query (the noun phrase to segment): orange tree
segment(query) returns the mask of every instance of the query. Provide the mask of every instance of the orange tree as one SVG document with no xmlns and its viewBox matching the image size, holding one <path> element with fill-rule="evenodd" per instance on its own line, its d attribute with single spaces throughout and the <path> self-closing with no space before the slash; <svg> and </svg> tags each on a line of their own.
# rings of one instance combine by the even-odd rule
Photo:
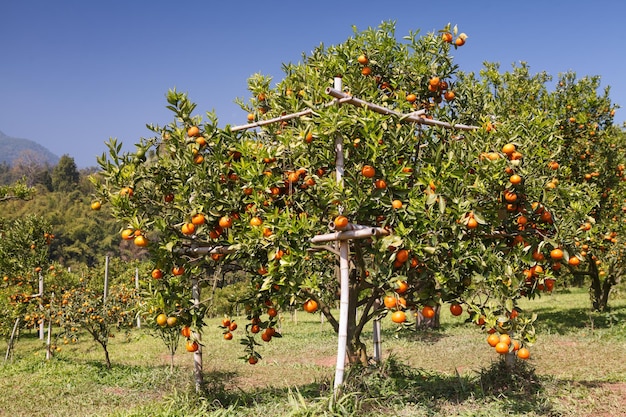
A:
<svg viewBox="0 0 626 417">
<path fill-rule="evenodd" d="M 21 326 L 32 324 L 31 318 L 37 321 L 42 320 L 44 316 L 43 308 L 49 303 L 49 294 L 40 294 L 40 277 L 47 272 L 50 262 L 48 258 L 49 250 L 49 245 L 54 236 L 50 232 L 50 226 L 44 219 L 39 216 L 32 215 L 14 220 L 0 220 L 0 270 L 2 293 L 6 298 L 0 328 L 3 335 L 9 335 L 14 322 L 18 319 Z"/>
<path fill-rule="evenodd" d="M 434 306 L 448 301 L 456 315 L 466 307 L 470 321 L 513 338 L 500 353 L 512 352 L 521 344 L 534 342 L 533 317 L 517 308 L 519 297 L 535 295 L 553 275 L 550 267 L 562 260 L 548 255 L 562 246 L 561 224 L 580 224 L 591 204 L 586 184 L 564 186 L 554 194 L 545 189 L 553 174 L 547 163 L 560 152 L 552 121 L 533 105 L 532 91 L 542 92 L 545 87 L 541 79 L 510 73 L 511 84 L 496 92 L 490 81 L 460 74 L 451 53 L 467 39 L 450 28 L 423 36 L 411 32 L 401 42 L 396 39 L 394 24 L 385 23 L 358 33 L 341 44 L 330 47 L 319 46 L 299 64 L 284 64 L 285 77 L 273 86 L 271 78 L 256 74 L 248 80 L 252 98 L 238 101 L 247 114 L 247 126 L 219 128 L 212 112 L 203 120 L 185 94 L 171 90 L 166 97 L 175 120 L 166 126 L 150 126 L 156 136 L 138 142 L 136 152 L 123 152 L 116 140 L 109 141 L 109 154 L 97 159 L 103 171 L 95 180 L 100 201 L 111 203 L 112 214 L 124 223 L 123 237 L 147 247 L 162 274 L 161 281 L 173 298 L 191 291 L 191 282 L 218 268 L 233 264 L 250 274 L 251 290 L 241 301 L 247 313 L 244 359 L 256 364 L 259 344 L 280 335 L 275 330 L 281 308 L 305 302 L 307 312 L 319 308 L 337 332 L 340 326 L 334 311 L 337 293 L 337 258 L 332 247 L 312 244 L 311 237 L 354 225 L 380 228 L 382 236 L 350 241 L 347 356 L 352 364 L 369 360 L 361 335 L 366 324 L 391 312 L 394 325 L 407 328 L 409 317 L 404 310 L 420 310 L 428 318 Z M 328 89 L 340 74 L 344 91 L 331 92 L 339 97 L 358 97 L 361 105 L 332 102 Z M 190 320 L 197 330 L 203 318 L 199 307 L 181 297 L 180 310 L 190 314 Z M 437 122 L 475 124 L 477 129 L 459 130 Z M 498 119 L 518 101 L 514 118 Z M 336 170 L 337 147 L 343 148 L 344 163 Z"/>
<path fill-rule="evenodd" d="M 560 75 L 555 93 L 552 112 L 559 122 L 559 130 L 564 139 L 563 146 L 564 150 L 557 161 L 565 168 L 564 179 L 571 182 L 589 184 L 599 196 L 598 204 L 589 212 L 589 217 L 579 225 L 578 232 L 570 242 L 571 253 L 576 256 L 569 268 L 578 284 L 584 276 L 589 277 L 591 302 L 594 310 L 603 311 L 607 306 L 610 293 L 626 270 L 624 259 L 624 227 L 623 214 L 626 210 L 625 174 L 626 159 L 624 155 L 624 132 L 613 124 L 613 118 L 616 106 L 609 99 L 609 89 L 600 90 L 600 77 L 577 78 L 572 72 Z"/>
<path fill-rule="evenodd" d="M 52 319 L 61 329 L 60 336 L 64 343 L 76 342 L 81 331 L 85 331 L 102 347 L 105 357 L 105 364 L 107 368 L 111 367 L 108 345 L 110 338 L 115 337 L 115 332 L 128 332 L 135 324 L 135 315 L 138 303 L 138 296 L 135 288 L 121 283 L 113 285 L 107 290 L 106 297 L 102 287 L 96 288 L 91 278 L 87 276 L 80 279 L 78 285 L 69 286 L 60 292 L 55 300 L 51 303 Z"/>
</svg>

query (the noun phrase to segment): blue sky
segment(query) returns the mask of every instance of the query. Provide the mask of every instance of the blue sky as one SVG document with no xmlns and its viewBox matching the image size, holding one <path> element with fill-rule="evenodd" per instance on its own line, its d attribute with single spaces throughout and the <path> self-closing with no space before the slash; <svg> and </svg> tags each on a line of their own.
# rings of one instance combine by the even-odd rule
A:
<svg viewBox="0 0 626 417">
<path fill-rule="evenodd" d="M 215 110 L 221 125 L 245 123 L 246 114 L 232 102 L 237 97 L 248 97 L 245 80 L 253 74 L 259 72 L 281 79 L 281 63 L 298 61 L 321 42 L 328 45 L 342 42 L 352 35 L 352 24 L 361 30 L 391 19 L 397 22 L 397 36 L 419 29 L 423 33 L 438 30 L 450 22 L 469 35 L 467 45 L 453 52 L 463 71 L 479 71 L 484 61 L 500 62 L 502 70 L 508 70 L 514 62 L 526 61 L 533 72 L 546 71 L 552 75 L 571 70 L 579 76 L 600 75 L 604 86 L 610 85 L 612 101 L 626 107 L 626 85 L 623 80 L 626 61 L 626 49 L 623 45 L 626 3 L 621 0 L 588 2 L 577 1 L 466 1 L 427 2 L 411 0 L 361 1 L 320 0 L 307 2 L 253 1 L 74 0 L 7 0 L 0 3 L 0 131 L 10 136 L 32 139 L 59 155 L 70 154 L 80 167 L 96 166 L 95 157 L 105 150 L 104 142 L 114 136 L 129 148 L 142 136 L 150 136 L 146 123 L 166 124 L 171 118 L 165 107 L 165 93 L 172 88 L 185 92 L 198 104 L 197 114 Z M 616 112 L 616 122 L 620 124 L 626 120 L 626 108 Z"/>
</svg>

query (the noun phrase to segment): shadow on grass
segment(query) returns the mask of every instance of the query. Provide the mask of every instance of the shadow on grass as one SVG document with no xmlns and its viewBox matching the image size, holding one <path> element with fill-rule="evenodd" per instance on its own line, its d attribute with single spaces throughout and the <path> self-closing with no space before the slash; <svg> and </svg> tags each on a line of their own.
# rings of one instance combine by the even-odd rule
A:
<svg viewBox="0 0 626 417">
<path fill-rule="evenodd" d="M 544 307 L 532 309 L 538 316 L 537 326 L 539 330 L 548 330 L 552 333 L 565 334 L 578 330 L 587 328 L 591 329 L 608 328 L 620 323 L 626 322 L 626 308 L 615 308 L 602 312 L 595 312 L 585 308 L 565 308 L 562 305 L 553 307 Z"/>
<path fill-rule="evenodd" d="M 334 400 L 331 381 L 323 381 L 290 388 L 264 388 L 251 391 L 226 391 L 224 379 L 219 383 L 217 374 L 212 376 L 213 383 L 207 387 L 206 396 L 213 398 L 213 403 L 229 409 L 250 407 L 260 404 L 283 403 L 288 405 L 295 392 L 308 409 L 307 415 L 315 415 L 315 409 L 331 410 L 341 403 L 341 410 L 335 409 L 333 415 L 343 415 L 348 409 L 352 415 L 359 415 L 363 412 L 369 414 L 388 415 L 390 408 L 401 409 L 407 406 L 417 404 L 435 415 L 444 415 L 450 406 L 463 408 L 464 403 L 473 404 L 478 402 L 506 401 L 508 407 L 522 413 L 544 413 L 551 408 L 542 394 L 543 387 L 533 368 L 524 362 L 517 363 L 513 369 L 506 367 L 503 361 L 496 362 L 476 376 L 444 375 L 413 368 L 393 358 L 389 358 L 385 363 L 379 366 L 364 367 L 356 366 L 348 370 L 341 398 Z"/>
</svg>

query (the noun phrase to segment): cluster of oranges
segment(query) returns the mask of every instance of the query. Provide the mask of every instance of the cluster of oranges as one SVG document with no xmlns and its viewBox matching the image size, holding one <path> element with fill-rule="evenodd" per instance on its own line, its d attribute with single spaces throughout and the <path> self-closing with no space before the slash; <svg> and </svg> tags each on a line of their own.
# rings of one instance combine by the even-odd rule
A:
<svg viewBox="0 0 626 417">
<path fill-rule="evenodd" d="M 487 342 L 490 346 L 494 348 L 497 353 L 502 355 L 510 353 L 515 353 L 519 359 L 527 359 L 530 357 L 530 353 L 528 349 L 520 344 L 520 342 L 511 338 L 509 334 L 505 333 L 499 334 L 495 333 L 491 333 L 487 338 Z"/>
</svg>

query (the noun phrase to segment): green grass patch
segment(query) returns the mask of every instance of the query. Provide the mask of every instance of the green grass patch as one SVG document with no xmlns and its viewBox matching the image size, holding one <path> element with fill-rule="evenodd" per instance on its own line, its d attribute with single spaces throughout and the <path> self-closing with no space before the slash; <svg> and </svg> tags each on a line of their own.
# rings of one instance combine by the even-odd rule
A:
<svg viewBox="0 0 626 417">
<path fill-rule="evenodd" d="M 585 416 L 601 413 L 616 415 L 624 411 L 626 393 L 626 298 L 619 293 L 611 300 L 611 310 L 604 313 L 590 313 L 588 294 L 584 289 L 568 289 L 525 302 L 522 308 L 539 313 L 539 338 L 532 350 L 531 359 L 509 370 L 486 343 L 486 334 L 442 308 L 442 329 L 397 333 L 389 320 L 383 321 L 383 351 L 386 359 L 379 367 L 350 367 L 348 381 L 342 394 L 335 398 L 332 394 L 337 339 L 329 324 L 321 322 L 319 315 L 285 313 L 281 322 L 283 337 L 262 346 L 263 360 L 253 367 L 240 359 L 242 352 L 237 341 L 224 341 L 216 319 L 211 322 L 203 334 L 206 392 L 195 394 L 192 372 L 192 355 L 185 352 L 182 340 L 171 370 L 169 356 L 163 342 L 136 329 L 127 337 L 119 335 L 110 341 L 111 369 L 105 369 L 103 351 L 84 334 L 76 344 L 65 345 L 51 360 L 46 360 L 43 342 L 33 333 L 24 333 L 17 343 L 14 358 L 0 367 L 0 416 L 222 416 L 368 416 L 495 416 Z M 371 330 L 364 335 L 371 350 Z"/>
</svg>

